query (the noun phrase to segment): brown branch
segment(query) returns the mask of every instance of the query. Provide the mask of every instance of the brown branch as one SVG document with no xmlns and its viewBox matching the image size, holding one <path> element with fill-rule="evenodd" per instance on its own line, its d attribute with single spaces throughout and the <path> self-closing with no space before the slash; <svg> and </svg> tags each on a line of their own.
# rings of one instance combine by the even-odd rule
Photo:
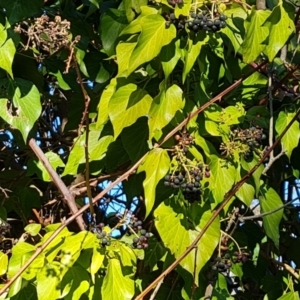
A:
<svg viewBox="0 0 300 300">
<path fill-rule="evenodd" d="M 66 186 L 55 170 L 54 170 L 52 166 L 47 158 L 44 153 L 36 143 L 34 139 L 30 139 L 29 144 L 29 145 L 40 161 L 46 169 L 54 183 L 63 195 L 64 199 L 70 210 L 73 215 L 76 215 L 78 212 L 74 197 L 70 191 Z M 81 215 L 77 215 L 76 220 L 80 229 L 81 230 L 85 230 L 85 224 L 83 219 Z"/>
<path fill-rule="evenodd" d="M 90 207 L 89 203 L 81 208 L 78 212 L 67 219 L 64 224 L 63 224 L 53 232 L 53 233 L 42 246 L 38 247 L 35 252 L 31 257 L 18 271 L 2 288 L 0 291 L 0 297 L 16 280 L 30 265 L 36 258 L 54 239 L 62 230 L 85 211 Z M 197 115 L 210 105 L 215 102 L 222 99 L 223 96 L 230 92 L 239 85 L 247 78 L 266 64 L 266 62 L 259 65 L 245 76 L 244 76 L 211 100 L 201 107 L 187 118 L 180 124 L 175 128 L 158 144 L 153 148 L 157 148 L 159 147 L 170 138 L 187 123 L 189 119 Z M 126 179 L 133 173 L 143 161 L 149 152 L 148 152 L 128 170 L 108 186 L 93 199 L 93 203 L 97 202 L 115 186 L 121 182 Z M 179 263 L 188 253 L 184 253 L 179 259 L 178 263 L 176 260 L 159 278 L 159 280 L 155 280 L 141 295 L 146 294 L 164 277 L 176 267 Z M 218 209 L 203 229 L 198 240 L 196 239 L 195 245 L 196 245 L 204 233 L 218 215 L 219 212 Z M 186 249 L 190 251 L 195 247 L 193 245 Z M 222 210 L 223 206 L 219 209 Z M 142 299 L 141 297 L 136 299 Z"/>
<path fill-rule="evenodd" d="M 163 278 L 178 266 L 178 265 L 197 245 L 200 240 L 206 232 L 210 226 L 218 216 L 223 209 L 239 189 L 258 168 L 263 163 L 266 158 L 271 152 L 277 146 L 292 124 L 296 121 L 300 114 L 300 109 L 284 130 L 279 136 L 272 146 L 268 150 L 256 165 L 238 182 L 236 184 L 226 195 L 224 201 L 220 205 L 213 213 L 211 217 L 202 229 L 200 233 L 189 247 L 159 276 L 139 295 L 134 300 L 140 300 L 144 298 L 157 284 Z"/>
</svg>

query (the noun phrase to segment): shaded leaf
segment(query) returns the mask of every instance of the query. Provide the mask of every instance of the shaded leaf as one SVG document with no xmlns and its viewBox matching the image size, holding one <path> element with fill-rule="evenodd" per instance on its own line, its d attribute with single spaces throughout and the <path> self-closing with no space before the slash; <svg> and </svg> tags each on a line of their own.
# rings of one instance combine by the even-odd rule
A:
<svg viewBox="0 0 300 300">
<path fill-rule="evenodd" d="M 124 128 L 129 126 L 135 123 L 137 119 L 148 114 L 152 99 L 144 90 L 139 88 L 134 84 L 128 84 L 119 88 L 113 95 L 110 100 L 109 105 L 109 116 L 113 125 L 114 131 L 114 139 L 116 139 Z"/>
<path fill-rule="evenodd" d="M 184 107 L 184 101 L 182 97 L 183 92 L 178 86 L 174 84 L 166 90 L 165 82 L 164 81 L 160 83 L 160 93 L 153 101 L 149 113 L 149 137 L 151 140 L 154 135 L 155 137 L 156 132 L 161 130 L 167 125 L 168 125 L 175 115 L 177 111 Z"/>
<path fill-rule="evenodd" d="M 272 239 L 276 247 L 279 248 L 279 237 L 280 239 L 279 230 L 279 225 L 281 221 L 283 214 L 283 209 L 281 209 L 263 217 L 263 225 L 265 230 L 268 237 Z M 273 188 L 269 188 L 264 184 L 260 189 L 260 193 L 259 197 L 261 208 L 262 213 L 264 213 L 272 211 L 283 205 L 280 197 Z"/>
</svg>

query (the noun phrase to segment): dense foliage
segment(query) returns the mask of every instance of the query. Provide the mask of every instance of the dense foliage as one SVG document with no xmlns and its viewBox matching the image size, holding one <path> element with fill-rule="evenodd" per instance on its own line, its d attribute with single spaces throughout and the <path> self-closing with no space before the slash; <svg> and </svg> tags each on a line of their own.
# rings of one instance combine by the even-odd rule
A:
<svg viewBox="0 0 300 300">
<path fill-rule="evenodd" d="M 0 0 L 0 114 L 1 118 L 0 227 L 0 299 L 73 299 L 158 299 L 299 299 L 300 234 L 297 180 L 300 174 L 299 155 L 299 70 L 300 59 L 299 42 L 300 10 L 297 2 L 282 0 L 200 0 Z"/>
</svg>

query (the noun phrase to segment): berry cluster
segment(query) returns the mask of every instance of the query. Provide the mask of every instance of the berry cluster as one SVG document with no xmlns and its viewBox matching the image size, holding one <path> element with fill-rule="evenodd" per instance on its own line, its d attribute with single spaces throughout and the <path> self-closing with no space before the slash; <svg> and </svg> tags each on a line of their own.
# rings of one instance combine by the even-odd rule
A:
<svg viewBox="0 0 300 300">
<path fill-rule="evenodd" d="M 103 246 L 107 246 L 111 245 L 110 236 L 106 233 L 108 232 L 104 231 L 105 224 L 103 223 L 99 223 L 101 224 L 97 225 L 98 232 L 97 233 L 97 238 L 101 240 L 102 247 Z"/>
<path fill-rule="evenodd" d="M 226 253 L 223 258 L 219 257 L 215 258 L 213 262 L 212 270 L 215 271 L 222 273 L 222 272 L 226 272 L 232 265 L 230 260 L 230 256 L 229 253 Z"/>
<path fill-rule="evenodd" d="M 250 259 L 251 255 L 251 253 L 249 252 L 245 252 L 243 249 L 242 252 L 237 252 L 237 251 L 233 253 L 235 257 L 231 260 L 235 263 L 236 263 L 240 262 L 245 263 Z"/>
<path fill-rule="evenodd" d="M 181 189 L 182 192 L 185 199 L 192 203 L 200 199 L 202 192 L 201 180 L 205 177 L 210 177 L 210 168 L 198 162 L 190 160 L 187 156 L 189 151 L 189 147 L 194 143 L 194 139 L 185 128 L 183 131 L 175 135 L 174 138 L 177 144 L 173 146 L 173 150 L 171 155 L 173 156 L 171 169 L 170 170 L 170 174 L 165 176 L 164 181 L 164 185 L 176 189 Z"/>
<path fill-rule="evenodd" d="M 202 163 L 187 172 L 184 168 L 178 172 L 178 171 L 171 175 L 166 175 L 164 179 L 164 185 L 171 187 L 175 189 L 181 189 L 186 200 L 192 203 L 195 201 L 199 200 L 202 193 L 201 185 L 201 181 L 203 178 L 203 176 L 210 177 L 210 170 L 208 166 L 204 167 Z"/>
<path fill-rule="evenodd" d="M 132 215 L 127 226 L 127 234 L 130 235 L 134 234 L 136 236 L 133 238 L 133 242 L 132 247 L 135 248 L 140 249 L 144 249 L 148 247 L 148 240 L 151 236 L 151 233 L 146 231 L 142 226 L 142 221 L 133 215 Z M 137 234 L 140 233 L 140 235 Z"/>
<path fill-rule="evenodd" d="M 186 23 L 188 29 L 194 31 L 192 32 L 207 31 L 216 32 L 226 27 L 227 16 L 217 13 L 215 15 L 203 9 L 200 13 L 192 12 L 191 11 L 189 19 L 181 15 L 177 19 L 174 13 L 170 13 L 169 15 L 165 15 L 166 20 L 166 27 L 168 28 L 173 23 L 179 32 L 184 29 Z"/>
<path fill-rule="evenodd" d="M 226 27 L 226 24 L 227 16 L 218 14 L 214 16 L 205 10 L 202 11 L 202 12 L 198 14 L 194 12 L 190 13 L 190 18 L 188 21 L 188 27 L 189 29 L 194 31 L 195 32 L 202 31 L 200 30 L 216 32 Z"/>
<path fill-rule="evenodd" d="M 181 5 L 183 4 L 183 0 L 168 0 L 168 2 L 171 6 L 175 7 L 176 4 Z"/>
<path fill-rule="evenodd" d="M 166 28 L 169 28 L 171 24 L 174 24 L 177 29 L 177 31 L 180 31 L 184 29 L 185 28 L 186 18 L 183 16 L 179 16 L 178 20 L 177 18 L 176 18 L 174 13 L 169 14 L 171 15 L 165 15 L 165 17 L 167 20 L 166 24 Z"/>
</svg>

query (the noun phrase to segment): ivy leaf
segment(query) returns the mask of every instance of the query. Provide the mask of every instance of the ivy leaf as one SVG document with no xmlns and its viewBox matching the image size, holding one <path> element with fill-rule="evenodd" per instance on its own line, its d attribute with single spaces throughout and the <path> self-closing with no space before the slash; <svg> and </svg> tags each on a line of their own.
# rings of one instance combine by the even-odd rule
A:
<svg viewBox="0 0 300 300">
<path fill-rule="evenodd" d="M 279 230 L 279 225 L 281 221 L 283 214 L 283 209 L 277 211 L 263 217 L 263 225 L 265 230 L 268 237 L 272 239 L 276 247 L 279 248 L 279 237 L 280 239 Z M 283 204 L 280 197 L 277 193 L 273 188 L 269 188 L 264 184 L 260 189 L 260 193 L 259 197 L 261 208 L 262 213 L 268 212 L 278 208 Z"/>
<path fill-rule="evenodd" d="M 38 271 L 36 279 L 37 292 L 38 298 L 39 299 L 47 300 L 58 299 L 60 298 L 60 290 L 58 287 L 61 281 L 62 274 L 61 270 L 62 264 L 61 264 L 57 262 L 52 262 L 54 263 L 47 263 L 42 269 Z"/>
<path fill-rule="evenodd" d="M 173 197 L 160 204 L 154 213 L 155 219 L 155 225 L 166 248 L 169 248 L 172 253 L 177 259 L 196 238 L 203 227 L 208 221 L 212 214 L 210 210 L 203 211 L 205 210 L 203 208 L 199 207 L 198 217 L 200 220 L 197 230 L 193 230 L 189 229 L 189 224 L 188 217 L 183 212 L 182 207 L 179 207 L 174 197 Z M 218 218 L 211 225 L 202 238 L 198 245 L 197 257 L 195 262 L 195 252 L 193 251 L 187 255 L 188 256 L 181 261 L 180 265 L 192 275 L 194 276 L 194 270 L 196 266 L 195 284 L 198 280 L 198 275 L 200 271 L 210 258 L 218 244 L 220 232 L 220 223 Z"/>
<path fill-rule="evenodd" d="M 4 275 L 7 271 L 8 263 L 8 257 L 5 253 L 1 252 L 0 253 L 0 276 Z"/>
<path fill-rule="evenodd" d="M 105 253 L 99 249 L 95 247 L 94 246 L 93 253 L 91 261 L 90 272 L 93 282 L 95 282 L 95 274 L 97 273 L 103 262 L 105 257 Z"/>
<path fill-rule="evenodd" d="M 145 266 L 149 266 L 150 270 L 153 271 L 155 266 L 158 262 L 158 261 L 162 260 L 163 256 L 166 254 L 166 250 L 162 242 L 158 242 L 156 238 L 152 237 L 148 240 L 148 245 L 149 245 L 145 250 L 145 258 L 144 262 Z"/>
<path fill-rule="evenodd" d="M 7 39 L 7 31 L 4 26 L 0 23 L 0 68 L 1 68 L 9 73 L 9 74 L 13 79 L 12 65 L 16 50 L 13 40 L 11 38 Z"/>
<path fill-rule="evenodd" d="M 60 262 L 65 266 L 71 267 L 76 261 L 80 255 L 81 251 L 84 249 L 90 248 L 94 248 L 95 243 L 96 239 L 96 236 L 90 232 L 84 231 L 79 232 L 81 233 L 76 234 L 66 237 L 66 238 L 63 245 L 61 249 L 61 258 Z"/>
<path fill-rule="evenodd" d="M 124 7 L 126 12 L 126 16 L 129 22 L 131 22 L 135 17 L 135 12 L 138 14 L 142 13 L 141 12 L 141 7 L 146 6 L 148 2 L 146 1 L 148 0 L 124 0 Z"/>
<path fill-rule="evenodd" d="M 166 90 L 165 81 L 160 82 L 160 94 L 156 97 L 152 103 L 149 113 L 149 135 L 150 140 L 155 136 L 156 132 L 161 130 L 167 125 L 168 125 L 175 115 L 177 111 L 184 107 L 184 101 L 182 97 L 183 92 L 178 86 L 174 84 Z"/>
<path fill-rule="evenodd" d="M 63 299 L 66 300 L 77 300 L 82 299 L 82 295 L 89 290 L 90 286 L 90 278 L 88 273 L 84 268 L 79 265 L 74 265 L 73 267 L 68 270 L 63 279 L 63 281 L 68 282 L 68 289 L 70 289 L 67 295 L 65 295 Z M 71 282 L 71 286 L 70 288 L 70 284 Z"/>
<path fill-rule="evenodd" d="M 108 265 L 107 269 L 107 273 L 103 281 L 103 284 L 101 288 L 101 294 L 103 299 L 126 300 L 131 300 L 134 295 L 134 280 L 128 276 L 124 276 L 122 272 L 120 261 L 116 259 L 110 259 Z"/>
<path fill-rule="evenodd" d="M 124 128 L 129 126 L 135 123 L 137 119 L 148 114 L 152 100 L 151 96 L 134 84 L 127 84 L 127 85 L 120 87 L 113 95 L 110 100 L 109 105 L 109 116 L 114 128 L 114 138 L 116 139 Z"/>
<path fill-rule="evenodd" d="M 148 120 L 146 117 L 142 117 L 137 120 L 134 124 L 129 127 L 125 128 L 123 132 L 122 133 L 121 137 L 124 148 L 128 154 L 132 162 L 136 162 L 137 161 L 149 150 L 149 146 L 147 142 L 148 140 L 149 131 L 148 126 Z"/>
<path fill-rule="evenodd" d="M 187 50 L 185 51 L 184 62 L 184 67 L 182 75 L 183 82 L 185 82 L 187 76 L 191 70 L 200 53 L 202 46 L 206 44 L 209 40 L 209 36 L 204 32 L 200 31 L 195 37 L 194 40 L 189 39 L 188 41 Z"/>
<path fill-rule="evenodd" d="M 145 218 L 148 216 L 152 209 L 155 201 L 155 193 L 156 187 L 158 183 L 167 173 L 169 169 L 170 163 L 170 159 L 168 155 L 167 151 L 160 148 L 157 148 L 150 151 L 149 153 L 145 158 L 143 162 L 138 169 L 138 173 L 144 171 L 146 172 L 146 177 L 143 183 L 144 188 L 145 192 L 145 199 L 146 213 Z"/>
<path fill-rule="evenodd" d="M 240 50 L 245 62 L 248 63 L 254 61 L 260 54 L 265 49 L 265 45 L 263 43 L 269 35 L 269 31 L 268 27 L 264 25 L 265 21 L 270 16 L 270 11 L 262 10 L 257 10 L 253 8 L 248 20 L 245 23 L 246 34 L 244 38 L 244 41 L 242 45 Z"/>
<path fill-rule="evenodd" d="M 286 293 L 279 298 L 277 299 L 280 300 L 298 300 L 299 298 L 299 294 L 298 290 L 297 292 L 291 292 L 293 291 Z"/>
<path fill-rule="evenodd" d="M 108 147 L 113 140 L 113 137 L 109 135 L 103 137 L 99 139 L 100 131 L 96 129 L 95 124 L 91 124 L 89 134 L 89 142 L 88 146 L 89 160 L 91 162 L 100 160 L 104 158 L 106 154 Z M 62 176 L 73 175 L 77 174 L 78 165 L 86 163 L 85 153 L 86 137 L 86 132 L 80 136 L 80 138 L 76 143 L 69 156 L 67 164 Z"/>
<path fill-rule="evenodd" d="M 52 181 L 51 177 L 48 172 L 44 166 L 42 162 L 41 162 L 35 158 L 30 158 L 28 162 L 27 171 L 26 175 L 29 176 L 33 175 L 35 172 L 39 177 L 39 178 L 43 180 L 43 181 L 50 182 Z M 59 155 L 53 152 L 48 152 L 44 154 L 55 171 L 58 167 L 64 167 L 65 165 L 61 159 Z"/>
<path fill-rule="evenodd" d="M 41 228 L 41 224 L 37 224 L 33 223 L 31 224 L 29 224 L 24 228 L 25 232 L 29 233 L 31 236 L 35 236 L 40 232 Z"/>
<path fill-rule="evenodd" d="M 21 133 L 25 142 L 30 131 L 33 128 L 34 124 L 40 115 L 41 111 L 40 95 L 38 89 L 30 82 L 23 79 L 17 78 L 13 83 L 16 87 L 13 97 L 13 105 L 16 111 L 15 110 L 16 115 L 12 115 L 10 110 L 13 109 L 10 101 L 6 99 L 0 99 L 0 114 L 3 119 L 8 123 L 19 130 Z M 12 109 L 8 109 L 9 106 Z"/>
<path fill-rule="evenodd" d="M 99 129 L 104 125 L 105 125 L 109 118 L 108 115 L 108 105 L 110 100 L 116 89 L 117 84 L 117 80 L 114 78 L 110 81 L 109 85 L 107 85 L 101 96 L 98 106 L 98 116 L 96 124 L 96 128 Z"/>
<path fill-rule="evenodd" d="M 169 44 L 164 46 L 161 51 L 159 56 L 161 61 L 163 70 L 165 75 L 165 80 L 167 80 L 170 74 L 171 74 L 175 67 L 181 56 L 180 41 L 180 39 L 176 39 L 178 40 L 174 40 Z"/>
<path fill-rule="evenodd" d="M 128 74 L 132 73 L 134 70 L 142 64 L 151 60 L 157 56 L 161 52 L 162 47 L 170 43 L 176 36 L 176 31 L 175 26 L 171 26 L 167 29 L 165 25 L 165 19 L 160 15 L 154 14 L 144 16 L 140 19 L 139 24 L 141 27 L 141 33 L 139 37 L 138 42 L 131 55 L 129 67 Z"/>
<path fill-rule="evenodd" d="M 298 145 L 300 134 L 299 122 L 295 121 L 291 126 L 283 137 L 281 141 L 283 149 L 285 150 L 288 157 L 290 160 L 293 149 Z M 287 112 L 281 111 L 277 119 L 275 124 L 275 128 L 278 134 L 279 135 L 280 135 L 290 122 L 295 115 L 295 113 L 293 112 Z"/>
<path fill-rule="evenodd" d="M 212 176 L 210 182 L 210 187 L 215 203 L 213 204 L 219 204 L 224 200 L 224 196 L 231 188 L 235 181 L 236 174 L 236 170 L 234 166 L 228 161 L 219 158 L 215 155 L 212 155 L 210 164 L 209 164 L 211 171 Z"/>
<path fill-rule="evenodd" d="M 122 31 L 128 24 L 126 16 L 124 11 L 119 10 L 115 9 L 108 9 L 102 17 L 100 21 L 100 27 L 99 27 L 101 34 L 101 39 L 104 51 L 109 56 L 111 56 L 115 54 L 115 48 L 117 41 L 119 35 Z"/>
<path fill-rule="evenodd" d="M 267 22 L 263 25 L 269 27 L 269 32 L 268 45 L 265 50 L 265 52 L 268 57 L 269 61 L 272 61 L 281 48 L 285 45 L 291 34 L 295 31 L 295 27 L 293 18 L 294 14 L 294 7 L 290 4 L 286 2 L 282 3 L 282 2 L 273 9 L 271 14 L 266 21 Z"/>
<path fill-rule="evenodd" d="M 131 57 L 133 51 L 137 44 L 136 40 L 135 38 L 128 41 L 120 43 L 119 43 L 116 49 L 118 66 L 118 77 L 126 77 L 130 75 L 130 70 L 129 65 L 130 67 L 130 62 L 129 58 Z"/>
<path fill-rule="evenodd" d="M 11 25 L 12 24 L 13 24 L 24 19 L 24 18 L 32 16 L 38 14 L 42 14 L 42 9 L 44 1 L 42 0 L 33 0 L 29 2 L 25 0 L 1 0 L 1 7 L 5 8 L 8 19 Z"/>
</svg>

